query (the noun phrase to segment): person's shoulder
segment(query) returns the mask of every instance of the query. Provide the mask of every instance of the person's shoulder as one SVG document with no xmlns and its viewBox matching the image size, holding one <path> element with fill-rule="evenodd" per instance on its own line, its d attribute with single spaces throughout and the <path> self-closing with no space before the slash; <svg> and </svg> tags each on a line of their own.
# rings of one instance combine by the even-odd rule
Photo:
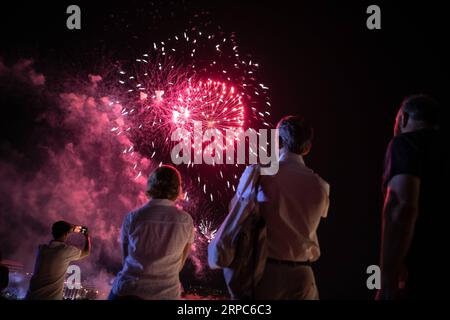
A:
<svg viewBox="0 0 450 320">
<path fill-rule="evenodd" d="M 66 255 L 70 256 L 80 251 L 80 249 L 72 245 L 65 243 L 62 242 L 62 243 L 55 247 L 54 247 L 50 249 L 53 250 L 56 252 L 63 253 L 61 254 Z"/>
<path fill-rule="evenodd" d="M 139 208 L 128 212 L 125 216 L 125 220 L 130 220 L 141 212 L 142 212 L 141 208 Z"/>
<path fill-rule="evenodd" d="M 390 142 L 388 148 L 393 150 L 412 151 L 418 151 L 422 150 L 424 146 L 427 142 L 431 136 L 432 131 L 426 130 L 419 130 L 417 131 L 409 132 L 400 134 L 393 137 Z"/>
<path fill-rule="evenodd" d="M 131 217 L 137 214 L 139 214 L 139 213 L 147 210 L 149 206 L 148 207 L 148 203 L 146 204 L 141 206 L 133 209 L 126 214 L 126 215 Z"/>
<path fill-rule="evenodd" d="M 323 190 L 328 196 L 330 192 L 330 184 L 325 180 L 318 174 L 317 173 L 313 173 L 315 178 L 316 178 L 317 183 Z"/>
<path fill-rule="evenodd" d="M 177 206 L 175 207 L 174 207 L 177 211 L 178 216 L 181 222 L 192 224 L 193 224 L 193 219 L 191 215 L 182 208 Z"/>
<path fill-rule="evenodd" d="M 43 243 L 38 245 L 37 248 L 37 252 L 39 253 L 43 251 L 50 250 L 54 249 L 56 247 L 53 245 L 53 241 L 48 242 L 50 243 Z"/>
<path fill-rule="evenodd" d="M 125 214 L 125 218 L 124 219 L 128 221 L 131 221 L 141 214 L 142 214 L 148 211 L 149 207 L 148 203 L 140 207 L 134 209 Z"/>
<path fill-rule="evenodd" d="M 164 215 L 168 215 L 169 219 L 172 223 L 185 224 L 192 225 L 194 224 L 192 216 L 187 212 L 183 209 L 183 207 L 179 205 L 174 205 L 176 206 L 169 206 L 165 207 L 165 211 L 166 210 Z"/>
<path fill-rule="evenodd" d="M 324 179 L 314 170 L 306 165 L 298 165 L 297 168 L 302 175 L 305 175 L 311 177 L 316 180 L 318 184 L 325 188 L 329 189 L 329 183 Z"/>
<path fill-rule="evenodd" d="M 391 150 L 402 146 L 406 144 L 408 144 L 408 137 L 405 135 L 407 134 L 398 134 L 400 135 L 393 136 L 389 142 L 388 145 L 388 150 Z"/>
<path fill-rule="evenodd" d="M 396 158 L 396 155 L 402 154 L 403 155 L 407 154 L 411 154 L 415 149 L 411 143 L 411 140 L 409 136 L 405 133 L 404 134 L 400 134 L 392 137 L 387 146 L 385 154 L 385 161 L 390 162 L 394 158 Z"/>
<path fill-rule="evenodd" d="M 318 174 L 316 172 L 315 175 L 319 183 L 323 186 L 329 187 L 329 183 Z"/>
</svg>

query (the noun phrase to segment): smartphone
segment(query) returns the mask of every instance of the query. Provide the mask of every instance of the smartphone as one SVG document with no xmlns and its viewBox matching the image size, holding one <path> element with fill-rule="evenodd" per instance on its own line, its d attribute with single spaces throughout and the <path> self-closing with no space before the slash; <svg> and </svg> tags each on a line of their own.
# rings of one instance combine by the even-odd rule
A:
<svg viewBox="0 0 450 320">
<path fill-rule="evenodd" d="M 80 230 L 79 232 L 83 234 L 86 234 L 88 232 L 88 228 L 84 226 L 82 226 L 81 225 Z"/>
</svg>

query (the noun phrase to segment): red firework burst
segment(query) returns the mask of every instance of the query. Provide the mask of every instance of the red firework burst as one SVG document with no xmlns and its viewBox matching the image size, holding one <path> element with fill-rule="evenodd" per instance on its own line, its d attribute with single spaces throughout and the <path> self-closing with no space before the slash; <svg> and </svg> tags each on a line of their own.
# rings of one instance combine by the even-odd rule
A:
<svg viewBox="0 0 450 320">
<path fill-rule="evenodd" d="M 166 115 L 165 122 L 169 122 L 174 129 L 179 128 L 183 128 L 191 132 L 193 131 L 193 125 L 194 121 L 198 121 L 202 123 L 202 127 L 207 128 L 213 128 L 221 130 L 225 130 L 231 128 L 241 128 L 244 124 L 244 106 L 242 102 L 242 95 L 236 92 L 235 88 L 219 81 L 213 81 L 209 79 L 205 82 L 200 81 L 194 83 L 190 80 L 188 87 L 179 93 L 176 101 L 164 104 L 161 98 L 158 103 L 164 105 L 165 111 L 159 113 Z"/>
</svg>

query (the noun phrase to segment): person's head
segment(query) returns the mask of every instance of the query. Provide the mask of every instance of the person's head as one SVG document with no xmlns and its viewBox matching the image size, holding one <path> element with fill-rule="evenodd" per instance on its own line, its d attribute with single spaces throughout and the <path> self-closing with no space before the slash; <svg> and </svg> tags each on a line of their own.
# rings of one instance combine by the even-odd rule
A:
<svg viewBox="0 0 450 320">
<path fill-rule="evenodd" d="M 70 232 L 73 230 L 73 225 L 67 222 L 63 221 L 56 221 L 52 226 L 52 233 L 54 240 L 63 241 L 65 241 Z"/>
<path fill-rule="evenodd" d="M 394 128 L 394 136 L 403 133 L 410 132 L 426 128 L 438 127 L 439 115 L 440 109 L 439 105 L 435 100 L 428 96 L 423 94 L 407 96 L 402 102 L 396 117 L 396 122 Z"/>
<path fill-rule="evenodd" d="M 181 176 L 177 169 L 171 166 L 167 165 L 162 165 L 156 169 L 152 172 L 148 179 L 146 192 L 148 196 L 154 199 L 168 199 L 174 201 L 177 199 L 181 192 Z"/>
<path fill-rule="evenodd" d="M 313 128 L 305 121 L 303 117 L 299 116 L 286 116 L 279 121 L 277 125 L 277 129 L 279 130 L 280 146 L 287 151 L 301 155 L 305 155 L 309 153 L 311 149 L 313 136 Z"/>
</svg>

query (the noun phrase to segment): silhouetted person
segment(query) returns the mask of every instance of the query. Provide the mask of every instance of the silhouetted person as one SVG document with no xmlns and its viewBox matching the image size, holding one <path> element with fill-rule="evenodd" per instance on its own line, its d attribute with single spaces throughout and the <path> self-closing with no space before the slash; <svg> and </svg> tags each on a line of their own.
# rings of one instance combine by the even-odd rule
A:
<svg viewBox="0 0 450 320">
<path fill-rule="evenodd" d="M 8 267 L 2 264 L 2 256 L 0 251 L 0 299 L 2 299 L 2 291 L 8 287 L 9 281 L 9 271 Z"/>
<path fill-rule="evenodd" d="M 39 245 L 34 271 L 31 279 L 29 289 L 26 298 L 32 300 L 62 300 L 63 296 L 64 282 L 69 264 L 73 261 L 79 260 L 89 255 L 90 251 L 90 238 L 87 232 L 83 233 L 85 237 L 85 244 L 83 250 L 77 248 L 66 243 L 67 238 L 70 233 L 82 231 L 80 226 L 75 226 L 64 221 L 58 221 L 53 224 L 52 229 L 53 240 L 49 244 Z"/>
<path fill-rule="evenodd" d="M 449 196 L 449 145 L 437 125 L 440 117 L 439 107 L 433 99 L 424 95 L 416 95 L 405 98 L 397 114 L 393 138 L 386 151 L 383 187 L 385 196 L 383 215 L 382 247 L 381 252 L 382 287 L 377 296 L 380 299 L 417 298 L 449 298 L 449 286 L 447 260 L 446 254 L 450 243 L 448 236 L 449 220 L 448 200 Z"/>
<path fill-rule="evenodd" d="M 266 223 L 267 233 L 266 241 L 267 249 L 267 260 L 261 279 L 252 290 L 252 298 L 266 300 L 279 300 L 283 299 L 298 300 L 314 300 L 319 298 L 312 265 L 320 256 L 320 250 L 316 231 L 321 219 L 327 216 L 329 201 L 329 185 L 310 169 L 305 164 L 303 157 L 310 152 L 312 144 L 313 130 L 300 116 L 287 116 L 278 123 L 281 150 L 280 155 L 278 172 L 273 175 L 260 175 L 257 196 L 259 211 Z M 234 247 L 230 248 L 226 236 L 219 234 L 209 248 L 209 263 L 211 268 L 228 267 L 227 257 L 233 256 Z M 248 166 L 241 177 L 237 191 L 243 208 L 249 201 L 247 197 L 253 193 L 250 189 L 254 187 L 253 181 L 255 174 L 255 166 Z M 239 229 L 239 225 L 233 226 L 228 227 Z M 236 223 L 247 220 L 236 219 Z M 232 231 L 221 231 L 227 233 Z"/>
<path fill-rule="evenodd" d="M 319 258 L 320 254 L 319 244 L 316 232 L 321 219 L 327 216 L 329 204 L 329 185 L 309 168 L 305 164 L 303 157 L 309 154 L 312 146 L 313 130 L 300 116 L 287 116 L 279 121 L 278 125 L 281 149 L 280 154 L 279 169 L 276 175 L 261 175 L 260 180 L 260 190 L 257 194 L 261 212 L 266 222 L 267 228 L 268 258 L 263 276 L 255 291 L 255 299 L 318 299 L 319 297 L 311 264 Z"/>
<path fill-rule="evenodd" d="M 181 177 L 179 173 L 174 167 L 163 165 L 155 170 L 149 177 L 146 192 L 151 199 L 146 205 L 130 213 L 125 217 L 122 227 L 121 237 L 123 260 L 123 265 L 114 282 L 109 298 L 110 300 L 131 299 L 179 299 L 181 294 L 181 286 L 179 278 L 179 274 L 189 254 L 194 238 L 194 230 L 193 221 L 190 215 L 177 207 L 175 203 L 181 192 Z"/>
</svg>

